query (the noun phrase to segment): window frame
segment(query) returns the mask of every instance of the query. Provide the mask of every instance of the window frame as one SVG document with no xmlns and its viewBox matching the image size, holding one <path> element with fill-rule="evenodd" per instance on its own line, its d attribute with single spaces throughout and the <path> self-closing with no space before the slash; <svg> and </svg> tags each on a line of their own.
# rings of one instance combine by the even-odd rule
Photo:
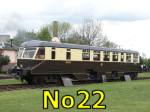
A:
<svg viewBox="0 0 150 112">
<path fill-rule="evenodd" d="M 37 59 L 41 60 L 45 59 L 46 55 L 45 50 L 46 52 L 46 48 L 44 47 L 39 47 L 37 50 L 36 54 L 35 55 L 35 59 Z M 44 49 L 44 55 L 43 56 L 45 57 L 40 58 L 42 57 L 37 57 L 38 54 L 40 49 Z M 40 56 L 40 55 L 39 54 L 39 56 Z M 42 56 L 42 55 L 41 54 L 41 56 Z"/>
<path fill-rule="evenodd" d="M 110 51 L 104 51 L 103 54 L 103 61 L 105 61 L 109 62 L 110 60 Z M 107 59 L 106 57 L 107 55 Z"/>
<path fill-rule="evenodd" d="M 51 59 L 54 60 L 56 59 L 56 48 L 54 47 L 50 48 L 52 49 L 51 52 Z"/>
<path fill-rule="evenodd" d="M 66 54 L 66 60 L 71 60 L 71 49 L 68 49 L 67 47 Z"/>
<path fill-rule="evenodd" d="M 37 48 L 35 47 L 31 47 L 29 48 L 28 46 L 26 49 L 25 47 L 20 58 L 18 59 L 35 59 L 35 56 Z M 25 53 L 26 53 L 27 49 L 30 50 L 32 50 L 33 48 L 34 52 L 34 53 L 32 57 L 31 58 L 27 57 L 24 57 Z"/>
<path fill-rule="evenodd" d="M 133 53 L 133 63 L 138 63 L 139 62 L 138 58 L 139 60 L 139 54 L 137 53 Z M 135 60 L 136 58 L 136 62 Z M 136 56 L 135 57 L 135 55 L 136 55 Z"/>
<path fill-rule="evenodd" d="M 126 53 L 126 62 L 130 63 L 132 60 L 131 60 L 131 55 L 132 53 Z M 130 58 L 129 57 L 130 57 Z M 128 59 L 129 58 L 129 59 Z M 130 59 L 130 60 L 129 60 Z"/>
<path fill-rule="evenodd" d="M 117 62 L 119 59 L 119 52 L 112 52 L 112 60 L 113 62 Z M 116 59 L 116 57 L 117 57 L 117 58 Z"/>
<path fill-rule="evenodd" d="M 82 58 L 83 62 L 85 60 L 89 61 L 87 60 L 90 60 L 90 50 L 88 49 L 83 49 L 82 52 Z M 84 55 L 87 55 L 88 53 L 88 58 L 86 57 L 85 59 Z"/>
<path fill-rule="evenodd" d="M 101 53 L 99 50 L 94 50 L 93 52 L 93 61 L 100 61 Z M 95 55 L 99 56 L 96 58 L 94 56 Z"/>
</svg>

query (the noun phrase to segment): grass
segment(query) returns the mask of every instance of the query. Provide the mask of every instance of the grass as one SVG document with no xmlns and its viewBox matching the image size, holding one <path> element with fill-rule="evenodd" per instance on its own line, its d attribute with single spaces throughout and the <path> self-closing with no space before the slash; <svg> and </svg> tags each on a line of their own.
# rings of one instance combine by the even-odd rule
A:
<svg viewBox="0 0 150 112">
<path fill-rule="evenodd" d="M 139 72 L 138 77 L 150 77 L 150 72 L 146 72 L 144 73 L 140 73 Z"/>
<path fill-rule="evenodd" d="M 69 110 L 65 109 L 60 106 L 60 110 L 55 110 L 51 108 L 51 105 L 48 110 L 43 110 L 42 108 L 43 104 L 42 97 L 42 89 L 35 89 L 21 90 L 5 92 L 0 92 L 0 112 L 65 112 L 63 111 L 72 112 L 94 112 L 92 111 L 98 112 L 102 111 L 109 112 L 149 112 L 150 108 L 150 80 L 137 80 L 139 81 L 123 82 L 112 82 L 96 84 L 81 85 L 70 87 L 52 87 L 48 89 L 52 91 L 56 89 L 60 91 L 60 98 L 64 95 L 69 94 L 75 97 L 76 104 L 74 108 Z M 99 89 L 104 91 L 106 95 L 106 97 L 103 103 L 107 105 L 107 109 L 105 110 L 78 110 L 76 109 L 76 105 L 82 100 L 82 96 L 78 96 L 76 95 L 76 91 L 81 89 L 85 89 L 91 92 L 92 90 Z M 88 103 L 88 104 L 92 104 L 98 99 L 95 97 L 91 97 Z"/>
<path fill-rule="evenodd" d="M 63 111 L 72 112 L 70 111 L 77 112 L 94 112 L 92 111 L 98 112 L 102 111 L 109 112 L 149 112 L 150 108 L 150 80 L 136 80 L 138 81 L 124 82 L 112 82 L 96 84 L 79 85 L 71 87 L 53 87 L 47 88 L 53 92 L 55 90 L 59 90 L 60 92 L 60 98 L 64 95 L 71 95 L 75 97 L 75 99 L 76 103 L 74 108 L 68 110 L 61 107 L 61 104 L 59 110 L 54 110 L 49 104 L 49 109 L 45 110 L 42 109 L 43 103 L 42 99 L 43 89 L 34 89 L 18 90 L 14 91 L 0 92 L 0 112 L 65 112 Z M 99 89 L 104 91 L 106 95 L 106 97 L 103 103 L 107 106 L 106 110 L 78 110 L 76 108 L 77 104 L 81 101 L 83 96 L 78 96 L 76 95 L 76 91 L 81 89 L 88 90 L 91 94 L 92 90 Z M 3 80 L 0 80 L 0 85 L 5 84 L 16 84 L 21 83 L 20 81 L 13 79 L 7 79 Z M 92 104 L 97 100 L 96 96 L 91 96 L 90 101 L 89 99 L 88 104 Z M 150 73 L 141 73 L 140 72 L 139 77 L 149 77 Z"/>
<path fill-rule="evenodd" d="M 0 85 L 11 84 L 21 84 L 21 81 L 20 80 L 12 79 L 2 79 L 4 80 L 0 80 Z"/>
</svg>

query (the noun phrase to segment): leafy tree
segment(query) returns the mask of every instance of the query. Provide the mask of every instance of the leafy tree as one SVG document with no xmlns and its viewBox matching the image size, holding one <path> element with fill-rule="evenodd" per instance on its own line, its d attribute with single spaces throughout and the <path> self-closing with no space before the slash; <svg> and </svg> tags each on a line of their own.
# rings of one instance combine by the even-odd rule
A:
<svg viewBox="0 0 150 112">
<path fill-rule="evenodd" d="M 140 64 L 143 65 L 147 65 L 145 66 L 150 67 L 150 58 L 146 58 L 145 56 L 140 56 Z"/>
<path fill-rule="evenodd" d="M 37 38 L 40 40 L 45 40 L 50 41 L 52 37 L 51 36 L 50 32 L 49 31 L 48 25 L 44 26 L 43 26 L 37 34 Z"/>
<path fill-rule="evenodd" d="M 143 65 L 144 63 L 143 57 L 141 55 L 140 57 L 140 65 Z"/>
<path fill-rule="evenodd" d="M 0 72 L 1 70 L 3 65 L 7 65 L 10 61 L 9 57 L 8 56 L 4 56 L 0 55 Z"/>
<path fill-rule="evenodd" d="M 52 33 L 54 33 L 58 32 L 57 33 L 58 38 L 62 41 L 67 38 L 69 37 L 70 30 L 72 29 L 72 25 L 70 23 L 66 22 L 61 22 L 55 21 L 49 25 L 49 31 L 52 35 L 53 34 L 54 37 L 56 34 L 55 35 Z"/>
<path fill-rule="evenodd" d="M 101 21 L 97 20 L 89 19 L 85 19 L 83 23 L 83 24 L 79 25 L 81 26 L 76 28 L 78 29 L 76 30 L 73 29 L 71 24 L 67 22 L 62 22 L 54 21 L 54 22 L 44 26 L 37 32 L 31 32 L 22 30 L 17 32 L 17 34 L 15 38 L 14 37 L 14 42 L 16 45 L 20 45 L 23 42 L 35 39 L 41 40 L 50 41 L 52 37 L 52 35 L 57 36 L 61 41 L 61 42 L 77 44 L 82 44 L 95 46 L 104 47 L 112 48 L 116 48 L 119 46 L 113 42 L 109 41 L 106 35 L 105 37 L 102 32 L 102 28 Z"/>
<path fill-rule="evenodd" d="M 149 68 L 150 66 L 150 58 L 148 58 L 146 64 Z"/>
</svg>

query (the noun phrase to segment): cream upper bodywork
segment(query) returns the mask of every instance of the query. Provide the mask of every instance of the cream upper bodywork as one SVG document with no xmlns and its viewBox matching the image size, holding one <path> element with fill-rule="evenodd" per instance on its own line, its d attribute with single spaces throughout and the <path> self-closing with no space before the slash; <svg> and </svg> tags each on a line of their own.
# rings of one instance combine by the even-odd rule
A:
<svg viewBox="0 0 150 112">
<path fill-rule="evenodd" d="M 45 49 L 45 56 L 44 60 L 56 60 L 65 61 L 69 61 L 66 58 L 66 53 L 68 48 L 58 48 L 52 49 L 52 47 L 44 47 Z M 83 60 L 82 58 L 82 54 L 84 53 L 82 49 L 70 49 L 71 57 L 70 61 L 84 61 L 99 62 L 105 62 L 104 59 L 104 51 L 100 51 L 100 60 L 96 60 L 96 61 L 93 60 L 94 50 L 90 50 L 90 59 L 88 60 Z M 113 61 L 113 52 L 109 52 L 109 61 L 105 61 L 108 62 L 117 62 L 132 63 L 139 63 L 139 55 L 138 53 L 137 62 L 135 62 L 133 61 L 134 57 L 133 53 L 129 53 L 131 54 L 131 61 L 129 62 L 127 62 L 127 57 L 126 59 L 127 55 L 126 55 L 127 53 L 125 52 L 123 53 L 124 59 L 125 60 L 121 61 L 121 52 L 117 52 L 118 60 L 119 61 Z M 36 58 L 35 58 L 38 51 L 39 47 L 37 47 L 34 55 L 32 59 L 41 60 Z M 50 58 L 52 57 L 52 51 L 55 51 L 55 59 Z M 21 57 L 17 57 L 20 58 L 26 59 L 22 57 L 24 56 L 23 55 L 24 51 L 22 51 L 22 53 Z"/>
</svg>

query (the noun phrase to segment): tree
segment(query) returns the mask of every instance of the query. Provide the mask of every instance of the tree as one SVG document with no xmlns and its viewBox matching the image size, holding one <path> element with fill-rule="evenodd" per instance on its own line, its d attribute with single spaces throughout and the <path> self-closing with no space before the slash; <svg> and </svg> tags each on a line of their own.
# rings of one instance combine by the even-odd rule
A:
<svg viewBox="0 0 150 112">
<path fill-rule="evenodd" d="M 149 68 L 150 66 L 150 58 L 148 58 L 146 64 Z"/>
<path fill-rule="evenodd" d="M 110 48 L 118 48 L 119 46 L 113 42 L 108 39 L 106 35 L 102 37 L 95 40 L 94 45 L 96 46 Z"/>
<path fill-rule="evenodd" d="M 62 41 L 69 37 L 69 33 L 72 28 L 72 25 L 70 23 L 66 22 L 61 22 L 55 21 L 49 25 L 49 31 L 52 35 L 55 31 L 55 34 L 57 31 L 57 34 L 58 38 Z"/>
<path fill-rule="evenodd" d="M 40 40 L 45 40 L 50 41 L 52 37 L 51 38 L 51 33 L 49 31 L 48 25 L 44 26 L 43 26 L 37 34 L 37 38 Z"/>
<path fill-rule="evenodd" d="M 22 30 L 23 31 L 18 31 L 15 40 L 14 38 L 14 42 L 16 45 L 20 45 L 23 42 L 35 39 L 41 40 L 50 41 L 52 37 L 52 35 L 54 36 L 58 36 L 61 42 L 77 44 L 82 44 L 95 46 L 104 47 L 112 48 L 116 48 L 119 46 L 113 42 L 109 41 L 106 35 L 103 35 L 102 31 L 102 27 L 101 22 L 100 20 L 94 20 L 90 18 L 91 19 L 85 19 L 83 23 L 76 30 L 73 29 L 71 24 L 67 22 L 61 22 L 55 21 L 52 23 L 51 23 L 48 25 L 43 26 L 37 33 L 32 31 L 33 32 L 29 32 Z"/>
<path fill-rule="evenodd" d="M 7 65 L 10 61 L 9 57 L 8 56 L 4 56 L 0 55 L 0 72 L 1 70 L 3 65 Z"/>
<path fill-rule="evenodd" d="M 62 42 L 72 43 L 77 44 L 84 44 L 94 46 L 105 47 L 112 48 L 116 48 L 119 46 L 113 42 L 112 42 L 109 40 L 108 39 L 106 35 L 103 35 L 102 31 L 102 27 L 101 22 L 100 20 L 94 20 L 90 18 L 89 19 L 85 19 L 83 23 L 84 24 L 81 24 L 78 30 L 74 30 L 74 31 L 70 33 L 69 37 L 63 40 Z"/>
<path fill-rule="evenodd" d="M 54 22 L 47 25 L 43 26 L 37 34 L 38 39 L 41 40 L 49 40 L 47 41 L 51 40 L 51 38 L 57 34 L 58 38 L 62 41 L 68 37 L 69 33 L 69 31 L 70 31 L 72 27 L 70 23 L 65 22 L 61 22 L 55 21 Z"/>
<path fill-rule="evenodd" d="M 142 53 L 142 56 L 140 56 L 140 64 L 142 65 L 146 65 L 144 66 L 150 67 L 150 58 L 148 58 L 145 56 L 146 55 Z"/>
<path fill-rule="evenodd" d="M 99 39 L 103 39 L 102 30 L 101 21 L 98 20 L 94 21 L 93 19 L 89 18 L 87 19 L 85 19 L 83 23 L 80 27 L 80 29 L 79 34 L 80 34 L 82 38 L 86 38 L 87 42 L 88 40 L 88 45 L 94 45 L 95 39 L 96 41 L 99 37 Z"/>
<path fill-rule="evenodd" d="M 62 40 L 63 43 L 68 43 L 77 44 L 88 45 L 88 40 L 85 38 L 81 37 L 81 36 L 77 31 L 73 31 L 69 36 L 69 37 Z"/>
<path fill-rule="evenodd" d="M 18 46 L 22 45 L 20 44 L 26 41 L 33 40 L 37 39 L 36 33 L 33 31 L 29 32 L 31 31 L 19 30 L 18 30 L 16 35 L 13 40 L 13 44 L 17 45 Z"/>
</svg>

